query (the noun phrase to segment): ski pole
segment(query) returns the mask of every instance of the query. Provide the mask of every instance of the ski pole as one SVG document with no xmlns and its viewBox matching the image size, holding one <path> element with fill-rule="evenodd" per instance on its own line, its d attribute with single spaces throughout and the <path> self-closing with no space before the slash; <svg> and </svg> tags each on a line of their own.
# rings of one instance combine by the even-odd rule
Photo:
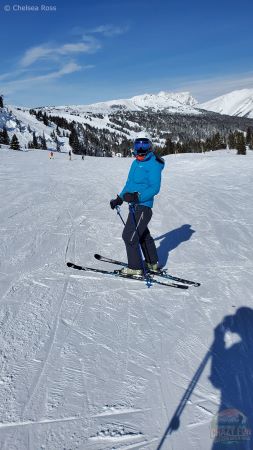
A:
<svg viewBox="0 0 253 450">
<path fill-rule="evenodd" d="M 190 398 L 209 360 L 212 355 L 212 346 L 207 352 L 205 356 L 200 365 L 195 373 L 184 394 L 165 432 L 156 450 L 161 450 L 162 447 L 167 437 L 172 434 L 172 432 L 177 430 L 180 425 L 180 418 L 186 405 Z"/>
<path fill-rule="evenodd" d="M 134 211 L 134 206 L 131 204 L 129 204 L 129 208 L 131 217 L 138 237 L 138 250 L 142 267 L 144 276 L 146 278 L 148 287 L 150 287 L 150 283 L 148 281 L 147 273 L 143 259 L 142 254 L 141 246 L 140 241 L 140 237 L 136 221 L 136 219 Z"/>
<path fill-rule="evenodd" d="M 120 207 L 118 206 L 116 206 L 116 209 L 117 213 L 119 216 L 121 220 L 125 227 L 125 225 L 126 225 L 124 221 L 120 212 Z"/>
</svg>

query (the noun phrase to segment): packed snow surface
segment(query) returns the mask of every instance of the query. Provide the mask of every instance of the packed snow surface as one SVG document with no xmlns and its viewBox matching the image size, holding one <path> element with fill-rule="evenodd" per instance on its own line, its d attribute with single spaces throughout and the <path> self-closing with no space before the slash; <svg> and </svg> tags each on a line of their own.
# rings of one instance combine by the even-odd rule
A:
<svg viewBox="0 0 253 450">
<path fill-rule="evenodd" d="M 167 156 L 160 195 L 156 199 L 150 230 L 156 239 L 160 260 L 172 274 L 201 282 L 201 286 L 182 291 L 171 288 L 154 286 L 148 289 L 143 282 L 110 278 L 99 274 L 80 272 L 66 267 L 67 260 L 102 268 L 111 267 L 92 258 L 95 252 L 125 260 L 125 251 L 121 237 L 122 225 L 116 213 L 110 209 L 109 202 L 122 188 L 131 163 L 130 159 L 85 157 L 84 161 L 77 155 L 69 162 L 67 154 L 56 154 L 54 160 L 49 160 L 47 151 L 16 152 L 0 149 L 1 204 L 0 331 L 0 448 L 7 450 L 133 450 L 216 450 L 212 421 L 219 410 L 224 410 L 224 401 L 247 416 L 252 428 L 253 357 L 252 333 L 253 249 L 253 185 L 252 181 L 253 155 L 237 156 L 232 150 L 205 154 Z M 176 410 L 181 413 L 177 430 L 165 433 Z M 249 307 L 243 323 L 239 326 L 236 313 L 240 307 Z M 230 317 L 224 322 L 237 324 L 228 328 L 221 326 L 225 316 Z M 216 329 L 215 352 L 209 353 Z M 126 217 L 127 209 L 124 205 L 121 212 Z"/>
<path fill-rule="evenodd" d="M 221 96 L 206 102 L 199 105 L 199 107 L 209 111 L 213 111 L 221 114 L 225 114 L 233 116 L 240 116 L 244 117 L 253 118 L 253 89 L 240 89 Z"/>
</svg>

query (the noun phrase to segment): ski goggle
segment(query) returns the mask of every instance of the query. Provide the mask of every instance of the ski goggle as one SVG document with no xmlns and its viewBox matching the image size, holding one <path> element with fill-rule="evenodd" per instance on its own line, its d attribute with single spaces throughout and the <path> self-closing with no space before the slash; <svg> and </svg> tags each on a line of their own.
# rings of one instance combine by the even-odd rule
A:
<svg viewBox="0 0 253 450">
<path fill-rule="evenodd" d="M 139 155 L 144 154 L 148 153 L 147 152 L 152 150 L 152 145 L 148 138 L 144 138 L 142 139 L 136 139 L 134 143 L 134 153 Z"/>
</svg>

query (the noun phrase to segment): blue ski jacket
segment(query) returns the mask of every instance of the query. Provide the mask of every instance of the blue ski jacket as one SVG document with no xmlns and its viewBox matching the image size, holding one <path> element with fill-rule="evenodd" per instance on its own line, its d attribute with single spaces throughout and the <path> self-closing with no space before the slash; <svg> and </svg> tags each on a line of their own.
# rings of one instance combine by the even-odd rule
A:
<svg viewBox="0 0 253 450">
<path fill-rule="evenodd" d="M 149 152 L 143 161 L 134 160 L 130 168 L 127 181 L 123 189 L 119 195 L 123 199 L 124 194 L 128 192 L 130 193 L 137 192 L 139 193 L 139 200 L 138 204 L 150 207 L 152 208 L 154 200 L 154 196 L 159 193 L 161 184 L 161 173 L 164 167 L 165 163 L 163 159 L 154 154 L 155 153 Z"/>
</svg>

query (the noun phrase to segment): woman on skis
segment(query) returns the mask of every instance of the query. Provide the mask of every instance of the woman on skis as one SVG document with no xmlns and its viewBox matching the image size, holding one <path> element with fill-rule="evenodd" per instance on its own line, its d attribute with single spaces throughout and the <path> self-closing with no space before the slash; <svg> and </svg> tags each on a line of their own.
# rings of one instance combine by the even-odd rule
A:
<svg viewBox="0 0 253 450">
<path fill-rule="evenodd" d="M 153 153 L 152 143 L 150 139 L 146 137 L 140 137 L 134 140 L 134 153 L 135 159 L 132 164 L 128 176 L 127 181 L 122 191 L 118 194 L 116 198 L 110 201 L 110 205 L 112 209 L 122 205 L 123 201 L 127 202 L 131 206 L 133 206 L 134 216 L 133 218 L 130 211 L 128 217 L 122 236 L 125 243 L 128 260 L 128 266 L 121 269 L 121 275 L 143 277 L 143 264 L 139 249 L 139 242 L 145 259 L 146 270 L 158 271 L 158 257 L 155 244 L 147 226 L 151 219 L 154 196 L 158 194 L 160 190 L 161 180 L 161 174 L 165 163 L 163 159 Z"/>
</svg>

